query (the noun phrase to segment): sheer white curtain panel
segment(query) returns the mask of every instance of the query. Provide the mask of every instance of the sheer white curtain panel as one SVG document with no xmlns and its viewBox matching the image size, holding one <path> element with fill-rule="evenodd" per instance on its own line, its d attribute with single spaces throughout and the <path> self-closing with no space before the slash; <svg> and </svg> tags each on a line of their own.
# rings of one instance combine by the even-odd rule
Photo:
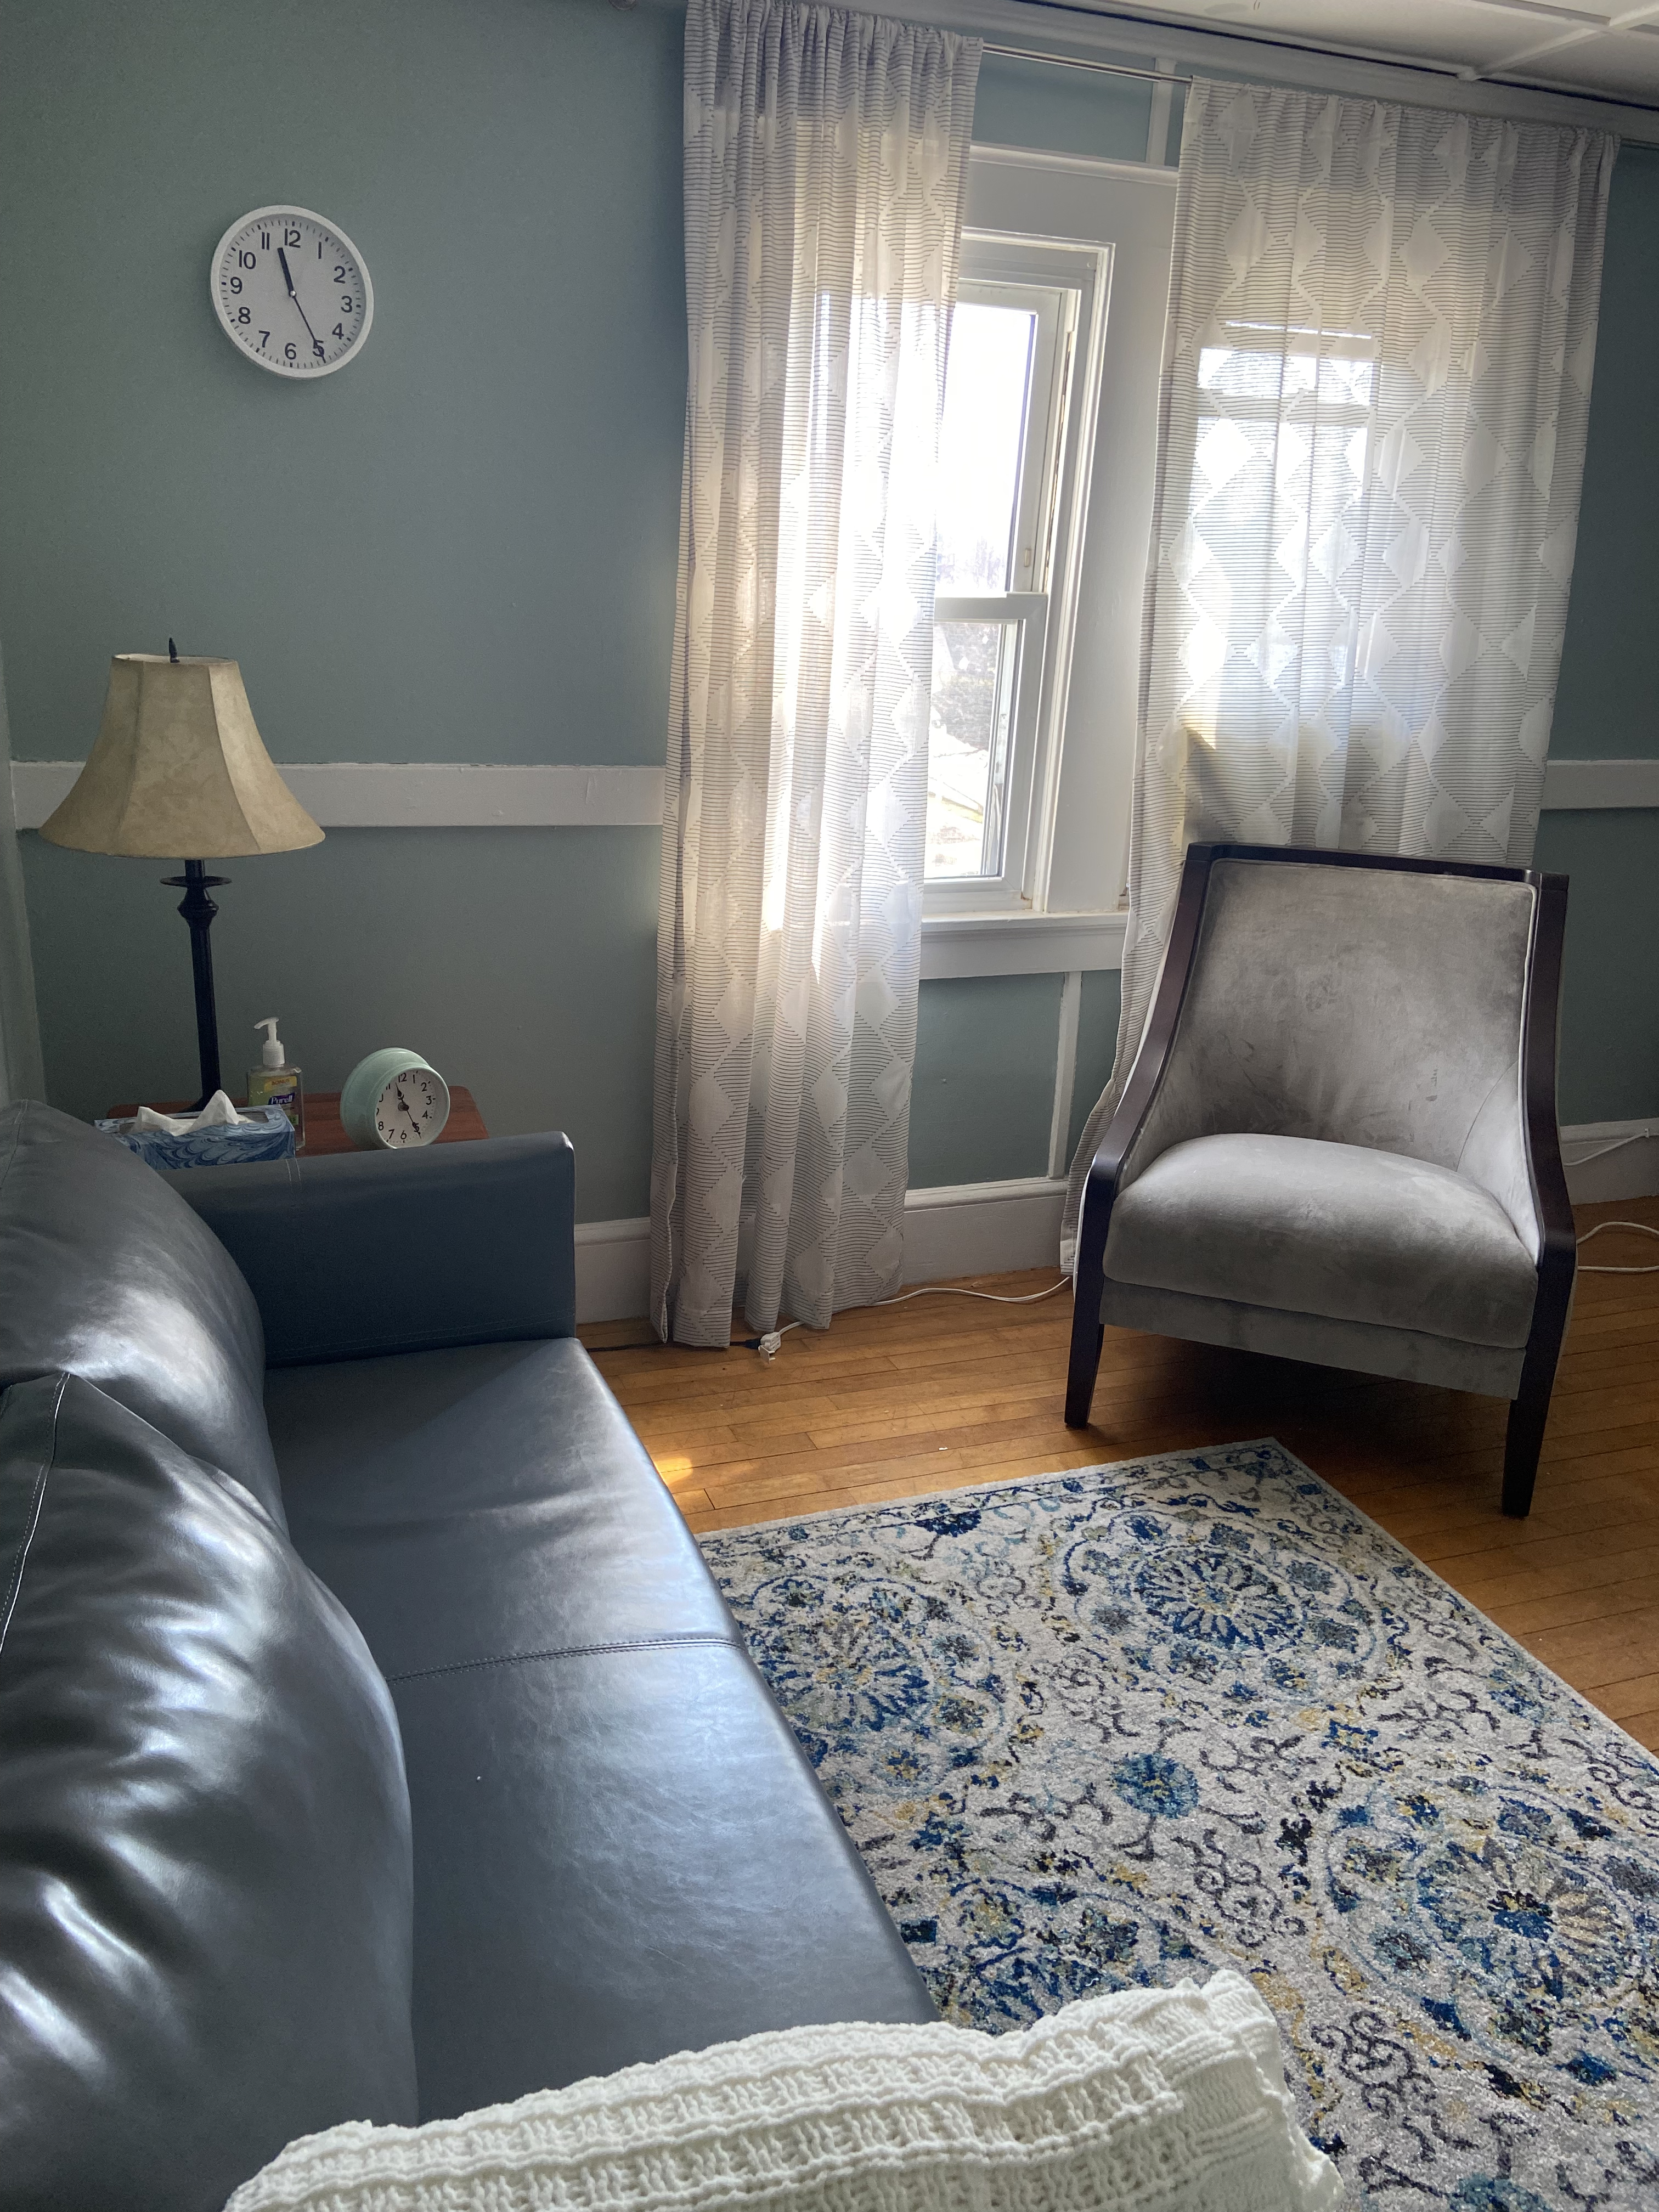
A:
<svg viewBox="0 0 1659 2212">
<path fill-rule="evenodd" d="M 726 1345 L 738 1291 L 750 1327 L 768 1330 L 785 1310 L 815 1328 L 899 1281 L 918 988 L 934 585 L 936 459 L 980 43 L 896 21 L 776 0 L 690 0 L 685 41 L 685 195 L 690 378 L 660 905 L 652 1210 L 652 1316 L 659 1334 L 686 1345 Z"/>
<path fill-rule="evenodd" d="M 1199 81 L 1186 106 L 1162 386 L 1157 486 L 1145 611 L 1122 1010 L 1113 1079 L 1086 1125 L 1073 1163 L 1062 1232 L 1062 1264 L 1070 1265 L 1081 1189 L 1102 1131 L 1141 1041 L 1188 842 L 1229 840 L 1525 866 L 1535 836 L 1574 555 L 1595 343 L 1607 191 L 1617 141 L 1603 134 L 1263 87 Z"/>
</svg>

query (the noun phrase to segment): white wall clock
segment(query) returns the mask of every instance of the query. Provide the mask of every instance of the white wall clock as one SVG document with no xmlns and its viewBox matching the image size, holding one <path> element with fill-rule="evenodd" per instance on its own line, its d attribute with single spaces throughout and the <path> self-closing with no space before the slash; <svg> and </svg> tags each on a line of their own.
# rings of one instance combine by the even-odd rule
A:
<svg viewBox="0 0 1659 2212">
<path fill-rule="evenodd" d="M 356 356 L 368 333 L 373 319 L 373 287 L 358 250 L 336 224 L 306 209 L 275 204 L 253 210 L 228 227 L 216 250 L 209 276 L 214 309 L 228 335 L 247 358 L 278 375 L 305 379 L 331 374 Z"/>
</svg>

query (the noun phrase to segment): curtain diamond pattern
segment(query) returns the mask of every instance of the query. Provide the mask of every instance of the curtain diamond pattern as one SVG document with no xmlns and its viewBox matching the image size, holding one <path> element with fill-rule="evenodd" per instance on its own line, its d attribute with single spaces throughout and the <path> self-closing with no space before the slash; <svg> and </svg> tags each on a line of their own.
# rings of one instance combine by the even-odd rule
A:
<svg viewBox="0 0 1659 2212">
<path fill-rule="evenodd" d="M 1062 1244 L 1068 1265 L 1083 1180 L 1145 1025 L 1188 842 L 1222 839 L 1526 865 L 1537 824 L 1577 531 L 1608 184 L 1617 142 L 1602 134 L 1260 87 L 1200 81 L 1186 108 L 1161 399 L 1158 466 L 1146 606 L 1121 1024 L 1113 1079 L 1085 1127 L 1073 1168 Z"/>
<path fill-rule="evenodd" d="M 769 1330 L 783 1309 L 815 1326 L 895 1286 L 900 1272 L 919 971 L 935 551 L 933 478 L 980 45 L 936 30 L 783 0 L 690 0 L 686 33 L 685 184 L 690 375 L 660 910 L 652 1215 L 652 1317 L 660 1334 L 690 1345 L 726 1345 L 738 1285 L 750 1326 Z"/>
</svg>

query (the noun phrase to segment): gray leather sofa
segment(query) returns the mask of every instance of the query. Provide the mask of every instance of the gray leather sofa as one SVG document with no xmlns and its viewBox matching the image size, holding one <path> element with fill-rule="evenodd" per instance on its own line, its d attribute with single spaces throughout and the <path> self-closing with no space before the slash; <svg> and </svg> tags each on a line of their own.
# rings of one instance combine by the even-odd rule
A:
<svg viewBox="0 0 1659 2212">
<path fill-rule="evenodd" d="M 763 1681 L 653 1468 L 574 1334 L 574 1156 L 559 1135 L 159 1176 L 110 1139 L 43 1106 L 0 1112 L 0 2198 L 9 2212 L 210 2212 L 289 2139 L 349 2118 L 399 2122 L 452 2113 L 681 2050 L 795 2022 L 931 2019 L 927 1990 Z"/>
</svg>

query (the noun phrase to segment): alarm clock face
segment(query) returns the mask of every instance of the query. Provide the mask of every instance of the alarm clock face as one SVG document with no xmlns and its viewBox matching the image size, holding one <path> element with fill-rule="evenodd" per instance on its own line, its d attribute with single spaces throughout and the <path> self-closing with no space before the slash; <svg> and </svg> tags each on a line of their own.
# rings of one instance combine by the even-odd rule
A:
<svg viewBox="0 0 1659 2212">
<path fill-rule="evenodd" d="M 354 358 L 366 339 L 373 318 L 373 289 L 361 256 L 338 228 L 310 210 L 277 206 L 257 210 L 233 224 L 219 242 L 210 271 L 210 297 L 222 327 L 246 357 L 277 374 L 303 379 L 328 374 Z"/>
<path fill-rule="evenodd" d="M 447 1090 L 441 1077 L 429 1068 L 417 1067 L 401 1070 L 388 1081 L 375 1101 L 374 1126 L 380 1144 L 389 1148 L 424 1146 L 434 1141 L 447 1124 L 450 1103 Z"/>
</svg>

